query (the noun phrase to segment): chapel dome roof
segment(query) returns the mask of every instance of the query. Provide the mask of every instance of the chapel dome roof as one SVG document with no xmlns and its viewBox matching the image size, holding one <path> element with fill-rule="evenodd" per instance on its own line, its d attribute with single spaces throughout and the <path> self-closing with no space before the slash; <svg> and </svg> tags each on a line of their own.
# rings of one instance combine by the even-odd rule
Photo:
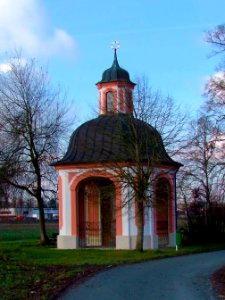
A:
<svg viewBox="0 0 225 300">
<path fill-rule="evenodd" d="M 180 164 L 172 160 L 167 153 L 165 149 L 160 135 L 156 129 L 147 123 L 126 114 L 117 114 L 113 115 L 101 115 L 96 118 L 86 122 L 77 128 L 73 133 L 65 156 L 59 161 L 52 165 L 62 165 L 88 163 L 119 162 L 135 162 L 135 146 L 139 145 L 141 153 L 143 161 L 151 159 L 156 159 L 157 163 L 168 165 L 180 166 Z M 134 134 L 138 136 L 139 142 L 135 142 Z"/>
<path fill-rule="evenodd" d="M 114 53 L 114 58 L 112 66 L 108 69 L 104 71 L 102 76 L 102 80 L 97 83 L 97 84 L 101 83 L 116 82 L 125 82 L 135 85 L 130 79 L 129 72 L 124 69 L 120 67 L 118 61 L 116 51 Z"/>
</svg>

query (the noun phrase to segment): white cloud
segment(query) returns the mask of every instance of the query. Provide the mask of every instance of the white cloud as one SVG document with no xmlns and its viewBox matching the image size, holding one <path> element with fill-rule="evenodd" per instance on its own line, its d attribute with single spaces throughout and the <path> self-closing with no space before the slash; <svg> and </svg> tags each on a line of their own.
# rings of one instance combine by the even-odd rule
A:
<svg viewBox="0 0 225 300">
<path fill-rule="evenodd" d="M 72 36 L 71 36 L 64 30 L 60 28 L 51 28 L 48 21 L 49 21 L 43 8 L 38 0 L 0 0 L 0 52 L 10 51 L 16 48 L 21 49 L 29 55 L 34 56 L 44 55 L 53 56 L 51 55 L 63 56 L 72 55 L 75 50 L 75 42 Z"/>
<path fill-rule="evenodd" d="M 10 64 L 4 63 L 2 64 L 0 64 L 0 72 L 5 73 L 9 72 L 11 69 L 11 68 Z"/>
<path fill-rule="evenodd" d="M 0 72 L 2 73 L 6 73 L 12 70 L 13 66 L 17 65 L 24 66 L 25 66 L 26 62 L 27 62 L 26 59 L 22 58 L 18 59 L 17 58 L 13 59 L 10 59 L 10 62 L 1 63 L 0 66 Z"/>
<path fill-rule="evenodd" d="M 215 73 L 212 77 L 212 79 L 219 81 L 222 81 L 220 80 L 224 81 L 225 79 L 225 73 L 222 71 Z"/>
</svg>

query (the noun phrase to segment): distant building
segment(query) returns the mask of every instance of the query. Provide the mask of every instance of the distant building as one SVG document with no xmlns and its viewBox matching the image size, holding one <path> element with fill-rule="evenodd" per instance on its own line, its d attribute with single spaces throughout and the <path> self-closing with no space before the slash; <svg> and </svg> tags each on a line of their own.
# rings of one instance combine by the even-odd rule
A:
<svg viewBox="0 0 225 300">
<path fill-rule="evenodd" d="M 38 208 L 32 208 L 21 207 L 17 208 L 1 208 L 0 211 L 0 221 L 16 221 L 29 220 L 39 220 L 39 212 Z M 52 208 L 44 208 L 45 220 L 49 221 L 53 221 L 58 220 L 59 216 L 59 214 L 58 209 Z"/>
<path fill-rule="evenodd" d="M 45 221 L 46 220 L 51 221 L 58 220 L 59 218 L 59 213 L 58 209 L 52 208 L 44 208 Z M 39 212 L 38 208 L 34 208 L 32 212 L 32 217 L 38 219 L 39 221 Z"/>
</svg>

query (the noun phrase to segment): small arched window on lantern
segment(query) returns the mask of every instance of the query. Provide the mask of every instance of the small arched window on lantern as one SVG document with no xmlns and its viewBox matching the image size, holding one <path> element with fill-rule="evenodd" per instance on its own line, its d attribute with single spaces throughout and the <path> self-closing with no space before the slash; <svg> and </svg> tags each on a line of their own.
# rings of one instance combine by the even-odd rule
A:
<svg viewBox="0 0 225 300">
<path fill-rule="evenodd" d="M 114 111 L 114 107 L 113 103 L 114 105 L 113 101 L 114 103 L 113 98 L 113 92 L 110 91 L 106 93 L 106 111 L 110 113 L 111 113 Z"/>
</svg>

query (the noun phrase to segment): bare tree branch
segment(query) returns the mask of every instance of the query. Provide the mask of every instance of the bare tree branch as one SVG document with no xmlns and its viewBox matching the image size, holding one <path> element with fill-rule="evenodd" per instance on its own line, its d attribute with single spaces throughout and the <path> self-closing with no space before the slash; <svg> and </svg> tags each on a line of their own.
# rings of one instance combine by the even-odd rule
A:
<svg viewBox="0 0 225 300">
<path fill-rule="evenodd" d="M 51 86 L 49 81 L 47 72 L 37 65 L 37 63 L 34 59 L 24 60 L 19 53 L 15 53 L 15 57 L 9 60 L 9 71 L 5 73 L 0 73 L 0 134 L 1 139 L 0 148 L 0 177 L 2 182 L 5 182 L 19 189 L 24 190 L 28 194 L 36 199 L 39 206 L 41 241 L 44 245 L 48 240 L 45 229 L 44 214 L 44 195 L 49 191 L 54 190 L 54 185 L 57 186 L 56 182 L 52 185 L 52 179 L 56 179 L 53 170 L 49 165 L 53 159 L 58 159 L 61 151 L 60 145 L 63 137 L 68 130 L 69 123 L 66 119 L 67 110 L 65 106 L 62 102 L 63 98 L 59 90 L 54 90 Z"/>
</svg>

